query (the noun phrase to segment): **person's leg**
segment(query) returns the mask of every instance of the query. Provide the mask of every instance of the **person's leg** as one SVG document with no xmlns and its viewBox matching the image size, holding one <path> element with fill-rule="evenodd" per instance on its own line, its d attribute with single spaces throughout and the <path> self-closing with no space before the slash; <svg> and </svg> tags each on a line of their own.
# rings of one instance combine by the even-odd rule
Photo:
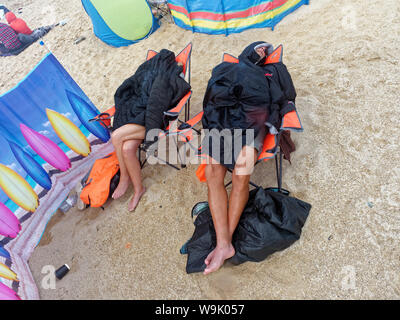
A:
<svg viewBox="0 0 400 320">
<path fill-rule="evenodd" d="M 221 267 L 225 260 L 233 256 L 235 252 L 231 242 L 231 236 L 229 232 L 228 217 L 228 198 L 224 183 L 224 178 L 227 170 L 222 164 L 208 164 L 205 171 L 207 180 L 208 192 L 208 200 L 216 234 L 217 242 L 216 247 L 208 256 L 205 261 L 206 267 L 203 274 L 208 274 L 217 270 Z"/>
<path fill-rule="evenodd" d="M 119 162 L 120 172 L 120 181 L 117 187 L 112 196 L 113 199 L 117 199 L 124 195 L 129 186 L 130 178 L 128 171 L 125 164 L 122 148 L 125 141 L 132 140 L 143 140 L 145 136 L 145 129 L 143 126 L 134 124 L 128 124 L 119 128 L 113 132 L 111 137 L 116 153 Z"/>
<path fill-rule="evenodd" d="M 18 34 L 18 38 L 23 45 L 27 45 L 32 43 L 36 40 L 33 36 L 20 33 Z"/>
<path fill-rule="evenodd" d="M 255 163 L 257 158 L 257 151 L 254 147 L 245 146 L 241 151 L 236 162 L 234 170 L 232 174 L 232 189 L 229 198 L 229 206 L 228 215 L 229 231 L 231 238 L 238 224 L 241 215 L 247 203 L 249 196 L 249 183 L 251 174 L 254 168 Z"/>
<path fill-rule="evenodd" d="M 140 199 L 146 190 L 142 184 L 141 173 L 141 168 L 139 160 L 137 156 L 137 151 L 139 147 L 143 140 L 129 140 L 124 142 L 122 147 L 122 151 L 125 165 L 130 177 L 132 183 L 134 188 L 134 194 L 129 204 L 129 211 L 133 211 L 136 207 Z"/>
</svg>

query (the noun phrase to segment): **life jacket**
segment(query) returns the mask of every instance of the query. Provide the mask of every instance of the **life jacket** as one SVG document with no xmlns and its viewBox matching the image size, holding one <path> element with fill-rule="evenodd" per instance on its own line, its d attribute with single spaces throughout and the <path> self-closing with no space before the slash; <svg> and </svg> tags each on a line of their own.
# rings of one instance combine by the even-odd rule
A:
<svg viewBox="0 0 400 320">
<path fill-rule="evenodd" d="M 82 181 L 84 186 L 80 195 L 80 199 L 87 205 L 94 207 L 102 207 L 117 187 L 119 180 L 119 163 L 115 152 L 114 152 L 101 159 L 96 160 L 91 170 Z"/>
</svg>

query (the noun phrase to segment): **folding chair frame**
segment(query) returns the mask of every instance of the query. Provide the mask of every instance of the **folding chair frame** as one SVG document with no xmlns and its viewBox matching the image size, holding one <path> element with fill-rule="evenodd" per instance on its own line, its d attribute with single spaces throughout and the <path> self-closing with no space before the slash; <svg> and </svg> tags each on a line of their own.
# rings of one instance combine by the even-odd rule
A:
<svg viewBox="0 0 400 320">
<path fill-rule="evenodd" d="M 280 131 L 274 136 L 276 140 L 275 141 L 275 146 L 270 150 L 264 150 L 264 145 L 262 153 L 267 152 L 271 153 L 269 157 L 261 158 L 259 157 L 255 164 L 255 166 L 260 163 L 269 160 L 273 158 L 275 159 L 275 167 L 277 183 L 277 191 L 284 194 L 289 195 L 289 191 L 282 188 L 283 164 L 283 153 L 282 149 L 280 145 L 280 139 L 283 131 L 296 131 L 300 132 L 304 130 L 303 129 L 299 117 L 298 119 L 300 127 L 294 127 L 288 128 L 281 127 Z M 261 187 L 251 181 L 248 183 L 255 188 Z M 226 187 L 228 186 L 233 182 L 231 181 L 224 186 Z M 296 110 L 294 112 L 298 118 Z M 229 172 L 232 173 L 232 170 L 228 169 Z"/>
<path fill-rule="evenodd" d="M 286 130 L 297 131 L 301 132 L 303 129 L 300 120 L 296 111 L 290 113 L 290 115 L 285 115 L 283 118 L 281 127 L 277 135 L 275 135 L 276 139 L 274 150 L 269 157 L 258 159 L 255 165 L 261 162 L 266 161 L 270 159 L 275 158 L 275 166 L 277 182 L 278 187 L 277 191 L 288 195 L 289 191 L 282 188 L 283 163 L 283 154 L 282 150 L 280 146 L 280 138 L 282 133 Z M 265 63 L 266 64 L 281 62 L 283 53 L 283 46 L 281 45 L 275 49 L 273 53 L 269 55 Z M 223 61 L 231 63 L 239 63 L 239 59 L 227 53 L 223 53 Z M 257 189 L 259 186 L 254 183 L 250 181 L 249 184 Z M 226 187 L 229 186 L 232 182 L 232 180 L 224 186 Z M 293 120 L 295 120 L 295 125 L 292 125 Z M 263 152 L 270 152 L 267 150 L 263 150 Z M 295 114 L 296 119 L 292 118 Z M 288 125 L 287 127 L 286 122 L 290 123 Z M 228 170 L 228 171 L 232 173 L 232 170 Z M 290 119 L 288 121 L 284 118 Z"/>
<path fill-rule="evenodd" d="M 282 131 L 277 134 L 277 144 L 276 148 L 280 149 L 276 152 L 274 157 L 275 161 L 275 167 L 278 190 L 278 192 L 283 193 L 288 195 L 289 191 L 282 188 L 282 184 L 283 166 L 282 164 L 283 160 L 283 153 L 280 146 L 279 145 L 280 136 L 282 133 Z M 256 184 L 249 180 L 249 184 L 255 188 L 259 188 L 260 186 Z M 262 160 L 262 159 L 256 161 L 255 166 L 261 162 L 268 161 L 266 160 Z M 227 187 L 232 184 L 232 180 L 226 184 L 225 187 Z M 229 172 L 232 173 L 232 169 L 228 169 Z"/>
</svg>

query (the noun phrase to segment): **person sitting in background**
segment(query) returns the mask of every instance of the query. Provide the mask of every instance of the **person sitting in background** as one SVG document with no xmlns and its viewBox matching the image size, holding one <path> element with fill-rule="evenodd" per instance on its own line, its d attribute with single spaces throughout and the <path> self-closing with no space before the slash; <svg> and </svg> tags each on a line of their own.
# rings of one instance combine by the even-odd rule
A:
<svg viewBox="0 0 400 320">
<path fill-rule="evenodd" d="M 28 26 L 26 22 L 22 19 L 21 18 L 17 18 L 13 12 L 9 11 L 5 13 L 5 17 L 10 27 L 18 34 L 20 34 L 31 35 L 33 32 Z"/>
<path fill-rule="evenodd" d="M 8 25 L 3 23 L 0 23 L 0 52 L 3 56 L 3 54 L 8 54 L 16 51 L 22 47 L 22 44 L 14 30 Z"/>
<path fill-rule="evenodd" d="M 190 89 L 190 85 L 180 76 L 183 71 L 183 65 L 176 62 L 174 53 L 163 48 L 157 55 L 140 65 L 134 74 L 123 82 L 117 90 L 114 97 L 116 111 L 114 116 L 113 131 L 111 138 L 118 159 L 120 171 L 120 181 L 112 196 L 113 200 L 123 196 L 132 182 L 134 193 L 128 207 L 129 211 L 134 211 L 145 190 L 141 177 L 141 167 L 137 155 L 137 151 L 143 140 L 146 147 L 155 142 L 147 134 L 152 131 L 164 129 L 164 112 L 175 106 Z"/>
<path fill-rule="evenodd" d="M 18 37 L 22 44 L 27 45 L 33 43 L 46 34 L 54 27 L 52 26 L 47 26 L 38 28 L 33 31 L 29 28 L 27 24 L 23 19 L 17 18 L 13 12 L 9 11 L 4 15 L 9 25 L 18 35 Z"/>
</svg>

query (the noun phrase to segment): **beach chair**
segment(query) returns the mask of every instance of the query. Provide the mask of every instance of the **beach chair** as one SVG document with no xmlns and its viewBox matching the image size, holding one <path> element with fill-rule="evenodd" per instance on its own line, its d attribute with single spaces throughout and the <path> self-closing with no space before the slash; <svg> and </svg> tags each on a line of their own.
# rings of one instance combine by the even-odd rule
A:
<svg viewBox="0 0 400 320">
<path fill-rule="evenodd" d="M 164 113 L 165 118 L 169 123 L 165 130 L 159 134 L 157 145 L 161 139 L 166 138 L 172 135 L 176 135 L 182 137 L 178 140 L 185 142 L 188 138 L 183 138 L 186 134 L 189 138 L 191 130 L 201 119 L 202 113 L 197 115 L 190 119 L 190 99 L 193 91 L 189 91 L 179 102 L 175 107 Z M 176 61 L 183 64 L 183 74 L 190 85 L 191 61 L 192 44 L 190 42 L 176 57 Z M 147 148 L 143 143 L 139 147 L 139 160 L 142 168 L 147 163 L 148 156 L 152 156 L 164 163 L 177 170 L 181 170 L 179 168 L 165 159 L 160 158 L 156 155 L 156 151 L 152 146 L 152 150 L 151 154 Z M 99 121 L 104 126 L 111 130 L 111 121 L 115 113 L 115 106 L 113 106 L 90 121 Z M 177 139 L 170 139 L 176 144 L 178 159 L 183 169 L 186 165 L 179 152 L 178 143 Z M 149 60 L 159 53 L 153 50 L 149 50 L 147 53 L 146 60 Z M 185 108 L 184 121 L 180 120 L 179 117 L 183 109 Z M 141 154 L 145 153 L 145 157 L 143 160 Z"/>
<path fill-rule="evenodd" d="M 282 188 L 282 165 L 283 155 L 282 148 L 280 143 L 282 135 L 284 131 L 289 131 L 302 132 L 303 128 L 297 110 L 288 113 L 282 118 L 282 122 L 279 131 L 276 135 L 269 133 L 265 137 L 261 153 L 260 153 L 255 165 L 275 158 L 275 163 L 277 182 L 277 187 L 276 191 L 286 194 L 290 192 Z M 283 50 L 283 46 L 281 45 L 274 50 L 274 52 L 267 57 L 265 64 L 277 63 L 282 61 Z M 206 161 L 204 158 L 196 173 L 197 177 L 201 182 L 205 182 L 205 169 Z M 223 62 L 234 63 L 238 63 L 239 59 L 229 54 L 224 53 L 223 58 Z M 250 181 L 250 185 L 256 188 L 260 186 Z M 226 187 L 230 185 L 233 181 L 229 181 L 225 186 Z M 200 155 L 205 158 L 208 156 L 202 155 L 200 150 Z M 232 173 L 232 169 L 227 171 Z"/>
</svg>

